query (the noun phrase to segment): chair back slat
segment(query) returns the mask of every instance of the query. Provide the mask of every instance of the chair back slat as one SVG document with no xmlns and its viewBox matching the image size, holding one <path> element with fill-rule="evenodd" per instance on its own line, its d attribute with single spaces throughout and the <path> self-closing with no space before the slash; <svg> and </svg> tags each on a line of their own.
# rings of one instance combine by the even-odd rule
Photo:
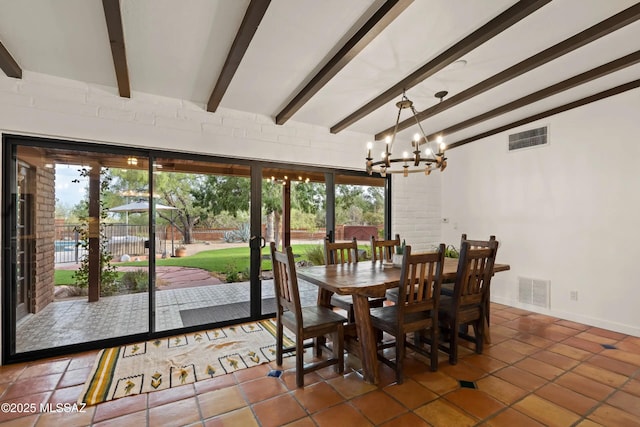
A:
<svg viewBox="0 0 640 427">
<path fill-rule="evenodd" d="M 324 244 L 325 256 L 325 265 L 352 263 L 358 262 L 357 250 L 358 251 L 356 238 L 354 237 L 352 241 L 348 242 L 340 242 L 336 243 L 330 242 L 329 238 L 325 238 Z"/>
<path fill-rule="evenodd" d="M 411 254 L 411 247 L 406 245 L 401 274 L 398 305 L 399 318 L 403 318 L 401 313 L 408 313 L 428 310 L 432 309 L 437 310 L 440 292 L 444 259 L 445 245 L 441 244 L 436 252 L 415 254 Z"/>
<path fill-rule="evenodd" d="M 295 263 L 291 247 L 286 247 L 284 252 L 277 251 L 275 243 L 271 242 L 270 246 L 271 252 L 276 297 L 278 304 L 278 310 L 277 314 L 281 315 L 283 311 L 290 311 L 295 314 L 297 322 L 302 326 L 301 307 L 297 277 L 295 267 Z"/>
<path fill-rule="evenodd" d="M 395 248 L 400 246 L 400 238 L 399 234 L 396 234 L 395 239 L 389 240 L 379 240 L 374 236 L 371 237 L 371 241 L 372 259 L 374 262 L 379 261 L 391 261 L 393 253 L 395 252 Z"/>
<path fill-rule="evenodd" d="M 470 241 L 463 240 L 458 267 L 456 282 L 454 288 L 454 297 L 460 301 L 460 305 L 467 305 L 481 302 L 488 291 L 493 273 L 493 267 L 497 251 L 498 242 L 495 239 L 483 242 L 475 241 L 473 248 Z"/>
</svg>

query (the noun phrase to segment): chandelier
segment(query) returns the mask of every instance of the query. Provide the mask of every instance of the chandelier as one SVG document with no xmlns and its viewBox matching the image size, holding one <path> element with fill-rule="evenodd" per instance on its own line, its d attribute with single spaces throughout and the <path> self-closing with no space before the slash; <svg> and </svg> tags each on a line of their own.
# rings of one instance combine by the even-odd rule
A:
<svg viewBox="0 0 640 427">
<path fill-rule="evenodd" d="M 441 135 L 432 141 L 428 140 L 417 116 L 416 109 L 403 90 L 402 99 L 395 104 L 398 109 L 397 119 L 392 134 L 385 137 L 385 147 L 381 154 L 381 159 L 376 161 L 372 158 L 371 151 L 374 143 L 369 142 L 367 146 L 366 169 L 370 176 L 374 171 L 384 177 L 388 174 L 401 173 L 406 177 L 410 173 L 417 173 L 422 172 L 426 175 L 430 174 L 432 170 L 439 169 L 443 171 L 447 165 L 445 154 L 446 146 Z M 411 151 L 402 151 L 402 157 L 392 157 L 393 150 L 401 114 L 403 109 L 410 109 L 420 132 L 415 134 L 412 141 L 410 141 Z M 441 91 L 434 94 L 441 101 L 449 92 Z"/>
</svg>

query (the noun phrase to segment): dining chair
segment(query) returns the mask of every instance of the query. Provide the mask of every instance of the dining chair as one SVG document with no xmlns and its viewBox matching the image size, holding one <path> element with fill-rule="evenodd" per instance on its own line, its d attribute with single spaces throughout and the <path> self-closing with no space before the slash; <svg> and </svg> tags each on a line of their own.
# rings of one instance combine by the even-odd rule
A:
<svg viewBox="0 0 640 427">
<path fill-rule="evenodd" d="M 399 234 L 395 234 L 395 239 L 387 240 L 378 240 L 375 236 L 371 236 L 371 241 L 372 261 L 375 262 L 379 260 L 384 262 L 385 261 L 391 262 L 392 260 L 393 253 L 395 253 L 395 248 L 401 246 Z"/>
<path fill-rule="evenodd" d="M 466 240 L 469 244 L 471 249 L 478 248 L 485 248 L 489 247 L 490 242 L 496 240 L 495 235 L 491 235 L 488 240 L 473 240 L 467 239 L 467 234 L 463 233 L 461 237 L 460 249 Z M 487 296 L 487 305 L 485 309 L 485 319 L 486 319 L 484 332 L 485 342 L 490 344 L 490 335 L 488 330 L 490 317 L 490 293 Z M 448 282 L 443 282 L 441 291 L 442 295 L 453 296 L 455 280 Z M 464 326 L 465 331 L 469 328 Z"/>
<path fill-rule="evenodd" d="M 357 240 L 355 237 L 349 242 L 331 242 L 327 236 L 324 242 L 325 265 L 345 264 L 358 263 L 358 251 Z M 330 301 L 330 306 L 341 308 L 347 312 L 347 319 L 350 324 L 355 322 L 355 316 L 354 312 L 353 299 L 351 295 L 342 295 L 332 294 Z M 369 298 L 369 303 L 371 307 L 381 307 L 385 300 L 384 296 L 380 298 Z M 318 292 L 324 292 L 320 288 Z M 319 294 L 319 301 L 322 299 Z"/>
<path fill-rule="evenodd" d="M 489 241 L 485 247 L 472 247 L 470 241 L 466 240 L 462 242 L 455 283 L 453 287 L 453 295 L 441 295 L 439 309 L 439 322 L 441 330 L 448 340 L 443 339 L 440 345 L 440 349 L 448 353 L 450 364 L 456 365 L 458 357 L 458 339 L 462 338 L 475 343 L 475 351 L 479 354 L 483 353 L 484 331 L 490 285 L 498 244 L 499 243 L 494 239 Z M 474 336 L 469 335 L 468 330 L 460 326 L 471 325 L 474 331 Z"/>
<path fill-rule="evenodd" d="M 276 347 L 276 364 L 282 365 L 284 352 L 295 351 L 296 363 L 296 381 L 297 387 L 304 387 L 304 374 L 332 365 L 336 365 L 335 369 L 341 374 L 344 370 L 344 339 L 343 324 L 346 320 L 343 316 L 326 307 L 319 306 L 301 307 L 298 284 L 294 259 L 291 247 L 286 247 L 284 252 L 277 251 L 275 243 L 271 242 L 270 246 L 277 306 L 276 317 L 277 328 Z M 304 340 L 314 338 L 315 357 L 320 357 L 323 347 L 332 352 L 332 357 L 321 361 L 304 364 Z M 283 327 L 287 327 L 291 331 L 295 333 L 295 347 L 283 348 Z M 326 335 L 331 335 L 333 349 L 326 347 L 324 339 L 317 339 Z"/>
<path fill-rule="evenodd" d="M 496 240 L 496 237 L 493 235 L 490 236 L 489 240 L 471 240 L 467 239 L 467 234 L 463 233 L 461 236 L 460 249 L 463 242 L 468 241 L 471 248 L 479 248 L 488 247 L 490 241 Z M 453 287 L 454 281 L 447 283 L 443 281 L 442 293 L 449 296 L 453 295 Z"/>
<path fill-rule="evenodd" d="M 438 327 L 438 321 L 440 290 L 444 259 L 445 245 L 441 244 L 436 252 L 412 254 L 410 246 L 406 246 L 401 271 L 399 286 L 399 301 L 394 305 L 372 309 L 370 313 L 372 324 L 375 328 L 395 337 L 395 362 L 389 358 L 385 357 L 383 348 L 387 345 L 378 347 L 378 359 L 395 370 L 397 383 L 401 384 L 403 380 L 403 369 L 406 347 L 409 347 L 417 352 L 430 357 L 430 367 L 432 371 L 436 371 L 438 366 L 438 350 L 439 346 Z M 414 342 L 407 341 L 406 334 L 414 332 Z M 430 345 L 428 351 L 425 345 L 425 341 L 420 338 L 424 333 Z"/>
</svg>

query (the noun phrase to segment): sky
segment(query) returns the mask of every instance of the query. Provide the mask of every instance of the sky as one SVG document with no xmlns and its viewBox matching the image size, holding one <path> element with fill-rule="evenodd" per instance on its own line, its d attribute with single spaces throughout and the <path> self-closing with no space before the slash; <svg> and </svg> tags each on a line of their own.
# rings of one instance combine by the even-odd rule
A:
<svg viewBox="0 0 640 427">
<path fill-rule="evenodd" d="M 86 193 L 86 188 L 88 184 L 88 179 L 81 177 L 78 171 L 82 166 L 77 165 L 56 165 L 55 194 L 58 203 L 65 206 L 70 207 L 74 206 L 83 199 Z M 72 181 L 79 178 L 80 182 L 76 183 L 72 182 Z"/>
</svg>

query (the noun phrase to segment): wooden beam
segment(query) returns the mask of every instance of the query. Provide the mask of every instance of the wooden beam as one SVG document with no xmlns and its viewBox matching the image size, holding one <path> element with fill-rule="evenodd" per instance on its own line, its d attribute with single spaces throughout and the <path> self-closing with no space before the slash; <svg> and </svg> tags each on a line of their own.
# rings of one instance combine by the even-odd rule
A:
<svg viewBox="0 0 640 427">
<path fill-rule="evenodd" d="M 509 112 L 554 95 L 617 71 L 640 62 L 640 50 L 620 58 L 545 88 L 508 103 L 489 111 L 446 128 L 427 136 L 427 140 L 431 140 L 440 135 L 448 135 L 490 119 Z"/>
<path fill-rule="evenodd" d="M 245 53 L 270 3 L 270 0 L 251 0 L 224 64 L 222 70 L 207 104 L 207 111 L 211 112 L 215 112 L 219 105 Z"/>
<path fill-rule="evenodd" d="M 102 0 L 112 54 L 117 82 L 120 96 L 130 98 L 130 86 L 123 29 L 120 6 L 119 0 Z"/>
<path fill-rule="evenodd" d="M 285 108 L 276 115 L 276 124 L 282 125 L 289 119 L 324 86 L 345 66 L 365 48 L 375 37 L 404 11 L 414 0 L 387 0 L 365 24 L 345 44 L 309 82 L 301 91 L 297 93 Z"/>
<path fill-rule="evenodd" d="M 15 60 L 9 52 L 0 41 L 0 67 L 8 77 L 18 78 L 22 78 L 22 70 Z"/>
<path fill-rule="evenodd" d="M 453 143 L 448 145 L 448 149 L 456 148 L 461 146 L 508 130 L 526 124 L 557 114 L 601 100 L 633 89 L 640 88 L 640 79 L 638 79 L 622 85 L 621 85 L 561 106 L 539 113 L 528 117 L 473 136 Z"/>
<path fill-rule="evenodd" d="M 551 47 L 546 49 L 471 87 L 448 99 L 441 102 L 417 114 L 418 121 L 422 121 L 457 105 L 510 80 L 594 41 L 640 19 L 640 2 L 625 10 Z M 411 118 L 398 123 L 398 132 L 415 124 L 415 118 Z M 379 140 L 393 130 L 393 126 L 376 134 L 374 139 Z"/>
<path fill-rule="evenodd" d="M 424 65 L 344 119 L 330 128 L 331 133 L 338 133 L 395 98 L 405 90 L 414 86 L 436 73 L 448 65 L 508 28 L 526 17 L 551 1 L 552 0 L 522 0 L 493 19 Z"/>
</svg>

